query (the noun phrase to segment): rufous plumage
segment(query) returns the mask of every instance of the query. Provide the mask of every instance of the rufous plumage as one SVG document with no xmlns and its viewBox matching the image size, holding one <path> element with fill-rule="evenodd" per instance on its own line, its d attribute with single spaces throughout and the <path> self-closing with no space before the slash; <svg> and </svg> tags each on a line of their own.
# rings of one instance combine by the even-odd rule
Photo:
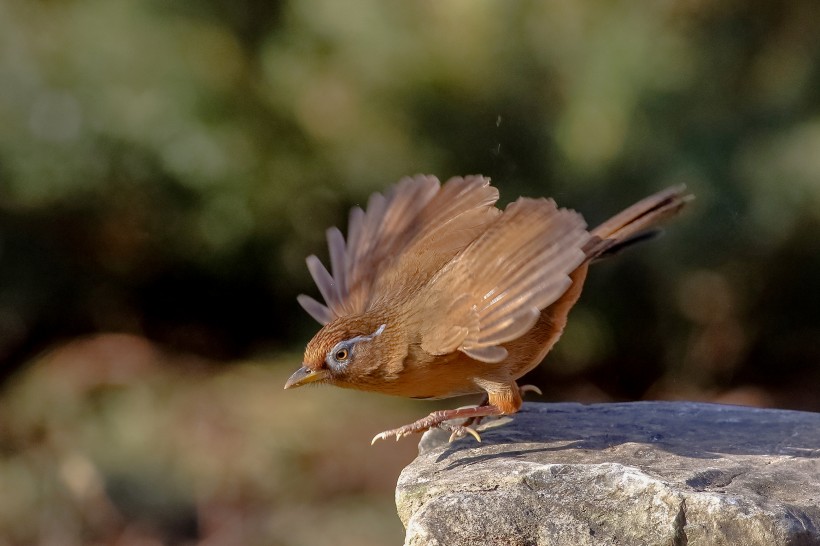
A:
<svg viewBox="0 0 820 546">
<path fill-rule="evenodd" d="M 408 425 L 378 434 L 373 441 L 393 436 L 398 438 L 434 427 L 445 428 L 457 436 L 477 433 L 468 425 L 483 417 L 516 413 L 522 405 L 522 390 L 538 390 L 529 386 L 520 389 L 516 381 L 539 364 L 561 336 L 570 310 L 580 296 L 590 263 L 642 237 L 659 222 L 677 213 L 691 197 L 680 187 L 668 188 L 639 202 L 590 231 L 579 212 L 558 208 L 552 199 L 519 198 L 501 210 L 495 206 L 499 192 L 482 176 L 455 177 L 442 184 L 433 176 L 406 177 L 385 192 L 372 194 L 365 210 L 357 207 L 350 212 L 347 240 L 335 226 L 327 231 L 331 268 L 329 272 L 314 255 L 306 263 L 325 303 L 301 294 L 298 299 L 307 312 L 323 326 L 306 347 L 303 364 L 288 380 L 285 389 L 312 383 L 325 383 L 347 388 L 422 399 L 437 399 L 484 392 L 487 396 L 480 406 L 439 411 Z"/>
</svg>

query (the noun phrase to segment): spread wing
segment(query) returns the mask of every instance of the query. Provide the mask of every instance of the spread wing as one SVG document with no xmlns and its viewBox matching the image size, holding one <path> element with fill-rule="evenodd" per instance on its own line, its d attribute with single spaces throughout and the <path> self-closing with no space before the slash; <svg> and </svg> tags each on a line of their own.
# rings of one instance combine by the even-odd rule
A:
<svg viewBox="0 0 820 546">
<path fill-rule="evenodd" d="M 500 362 L 508 354 L 501 344 L 516 339 L 533 327 L 543 309 L 558 299 L 572 283 L 568 275 L 587 259 L 583 249 L 590 236 L 581 215 L 571 210 L 557 208 L 553 200 L 521 198 L 508 206 L 498 220 L 428 283 L 425 308 L 434 310 L 423 321 L 422 348 L 432 354 L 444 354 L 459 350 L 475 359 L 487 362 Z"/>
<path fill-rule="evenodd" d="M 422 286 L 437 271 L 474 240 L 501 212 L 493 206 L 498 198 L 497 189 L 489 185 L 489 179 L 478 176 L 452 178 L 442 186 L 435 176 L 419 176 L 404 178 L 384 194 L 374 193 L 369 199 L 366 210 L 356 207 L 351 210 L 347 238 L 335 226 L 327 231 L 331 270 L 327 270 L 316 256 L 307 257 L 308 268 L 324 300 L 324 304 L 306 295 L 300 295 L 297 300 L 309 314 L 323 325 L 338 317 L 364 312 L 372 302 L 401 290 L 415 289 L 407 283 Z"/>
</svg>

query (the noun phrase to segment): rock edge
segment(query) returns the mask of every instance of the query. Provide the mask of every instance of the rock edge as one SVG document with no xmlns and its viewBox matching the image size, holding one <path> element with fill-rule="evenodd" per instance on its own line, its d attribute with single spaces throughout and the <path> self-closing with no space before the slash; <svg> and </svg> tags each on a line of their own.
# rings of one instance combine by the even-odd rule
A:
<svg viewBox="0 0 820 546">
<path fill-rule="evenodd" d="M 508 545 L 758 545 L 820 546 L 820 414 L 710 404 L 671 402 L 639 402 L 595 405 L 526 403 L 520 413 L 481 426 L 482 444 L 466 437 L 448 445 L 446 434 L 432 430 L 421 439 L 420 454 L 400 475 L 396 492 L 397 511 L 407 530 L 405 545 L 503 544 Z"/>
</svg>

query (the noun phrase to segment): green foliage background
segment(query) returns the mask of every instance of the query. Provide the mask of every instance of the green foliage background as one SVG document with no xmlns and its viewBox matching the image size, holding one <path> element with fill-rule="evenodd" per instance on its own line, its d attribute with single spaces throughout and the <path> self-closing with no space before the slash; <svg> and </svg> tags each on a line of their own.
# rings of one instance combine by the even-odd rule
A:
<svg viewBox="0 0 820 546">
<path fill-rule="evenodd" d="M 171 369 L 195 356 L 219 363 L 251 358 L 283 360 L 282 374 L 299 362 L 297 353 L 316 327 L 294 303 L 297 292 L 314 293 L 303 260 L 311 252 L 324 256 L 324 229 L 345 223 L 347 209 L 405 175 L 420 172 L 448 176 L 477 173 L 491 176 L 507 202 L 520 195 L 550 196 L 596 223 L 646 194 L 671 184 L 686 183 L 697 198 L 686 215 L 668 227 L 666 237 L 595 268 L 565 337 L 534 379 L 551 399 L 690 398 L 820 410 L 820 289 L 820 5 L 814 0 L 744 2 L 687 0 L 610 2 L 452 0 L 411 2 L 211 0 L 1 0 L 0 11 L 0 357 L 10 408 L 36 398 L 15 395 L 33 379 L 19 370 L 44 350 L 93 334 L 119 332 L 157 344 Z M 273 412 L 288 403 L 278 391 L 271 392 Z M 282 531 L 272 541 L 300 543 Z M 86 419 L 105 419 L 105 411 L 91 411 Z M 171 385 L 183 375 L 162 376 Z"/>
</svg>

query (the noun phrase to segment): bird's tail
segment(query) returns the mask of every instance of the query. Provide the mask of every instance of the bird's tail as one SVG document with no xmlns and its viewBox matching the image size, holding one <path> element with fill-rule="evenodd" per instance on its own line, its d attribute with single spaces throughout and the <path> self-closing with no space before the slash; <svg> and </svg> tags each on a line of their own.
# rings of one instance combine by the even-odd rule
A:
<svg viewBox="0 0 820 546">
<path fill-rule="evenodd" d="M 593 260 L 614 254 L 626 247 L 638 242 L 654 237 L 659 231 L 656 226 L 665 220 L 677 214 L 694 196 L 686 192 L 685 186 L 681 185 L 663 190 L 644 199 L 628 208 L 591 230 L 592 237 L 584 248 L 589 260 Z"/>
</svg>

